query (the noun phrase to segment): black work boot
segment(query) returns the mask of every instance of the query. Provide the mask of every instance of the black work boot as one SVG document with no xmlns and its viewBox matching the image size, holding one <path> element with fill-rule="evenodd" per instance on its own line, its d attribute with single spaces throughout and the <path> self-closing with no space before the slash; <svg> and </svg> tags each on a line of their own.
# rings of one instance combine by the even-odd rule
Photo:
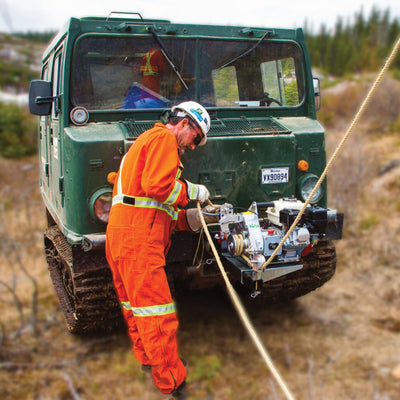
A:
<svg viewBox="0 0 400 400">
<path fill-rule="evenodd" d="M 182 400 L 186 400 L 189 398 L 189 394 L 186 382 L 183 382 L 180 386 L 171 393 L 172 397 L 171 400 L 176 399 Z"/>
</svg>

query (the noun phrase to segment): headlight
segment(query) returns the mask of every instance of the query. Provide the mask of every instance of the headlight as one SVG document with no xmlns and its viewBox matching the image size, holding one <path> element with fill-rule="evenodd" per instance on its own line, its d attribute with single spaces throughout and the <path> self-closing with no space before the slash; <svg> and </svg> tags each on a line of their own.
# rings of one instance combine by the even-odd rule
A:
<svg viewBox="0 0 400 400">
<path fill-rule="evenodd" d="M 316 175 L 308 174 L 304 176 L 299 180 L 299 187 L 298 187 L 301 197 L 302 201 L 306 201 L 313 190 L 315 186 L 319 179 Z M 321 186 L 320 186 L 315 193 L 310 202 L 313 204 L 318 202 L 322 197 L 323 195 L 323 191 Z"/>
<path fill-rule="evenodd" d="M 70 111 L 70 118 L 72 122 L 76 125 L 85 125 L 89 118 L 89 114 L 86 108 L 82 107 L 76 107 Z"/>
<path fill-rule="evenodd" d="M 90 205 L 92 212 L 97 219 L 104 223 L 108 223 L 109 213 L 111 208 L 112 200 L 112 193 L 109 191 L 100 190 L 95 193 L 91 198 Z"/>
</svg>

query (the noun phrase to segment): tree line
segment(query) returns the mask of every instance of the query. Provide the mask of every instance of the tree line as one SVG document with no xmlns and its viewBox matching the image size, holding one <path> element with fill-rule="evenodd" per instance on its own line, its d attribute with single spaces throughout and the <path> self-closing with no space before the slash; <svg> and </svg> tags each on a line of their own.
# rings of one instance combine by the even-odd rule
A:
<svg viewBox="0 0 400 400">
<path fill-rule="evenodd" d="M 355 14 L 353 20 L 346 20 L 342 17 L 338 17 L 334 26 L 333 30 L 329 30 L 323 23 L 317 33 L 312 32 L 306 20 L 304 31 L 311 60 L 313 67 L 319 68 L 324 72 L 339 77 L 354 73 L 374 71 L 379 69 L 390 52 L 394 43 L 400 35 L 400 26 L 399 17 L 393 19 L 389 9 L 382 11 L 374 6 L 369 15 L 365 15 L 363 9 Z M 394 69 L 400 70 L 400 56 L 397 57 L 393 65 Z"/>
</svg>

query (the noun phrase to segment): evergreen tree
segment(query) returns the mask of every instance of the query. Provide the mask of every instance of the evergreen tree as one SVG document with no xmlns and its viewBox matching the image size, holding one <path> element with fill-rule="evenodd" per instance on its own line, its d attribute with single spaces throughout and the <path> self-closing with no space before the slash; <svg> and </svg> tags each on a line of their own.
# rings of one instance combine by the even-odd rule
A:
<svg viewBox="0 0 400 400">
<path fill-rule="evenodd" d="M 382 12 L 374 6 L 369 16 L 365 17 L 363 7 L 359 12 L 355 14 L 353 21 L 344 21 L 342 17 L 338 17 L 332 33 L 328 31 L 325 25 L 321 25 L 319 32 L 315 34 L 307 31 L 309 25 L 305 24 L 305 34 L 310 54 L 311 61 L 313 66 L 318 67 L 327 73 L 337 76 L 343 76 L 349 73 L 376 71 L 382 64 L 384 60 L 388 55 L 394 43 L 398 39 L 400 32 L 400 24 L 398 19 L 392 19 L 388 9 Z M 393 64 L 395 68 L 400 68 L 400 56 L 398 56 Z"/>
</svg>

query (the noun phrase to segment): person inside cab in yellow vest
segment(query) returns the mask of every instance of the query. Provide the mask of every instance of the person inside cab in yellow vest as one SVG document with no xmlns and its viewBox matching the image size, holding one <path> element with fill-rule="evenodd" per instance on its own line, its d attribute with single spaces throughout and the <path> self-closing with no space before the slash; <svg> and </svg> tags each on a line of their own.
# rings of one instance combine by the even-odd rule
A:
<svg viewBox="0 0 400 400">
<path fill-rule="evenodd" d="M 155 48 L 153 47 L 146 53 L 142 60 L 141 69 L 142 74 L 143 78 L 142 83 L 143 85 L 157 93 L 160 93 L 160 78 L 161 74 L 165 71 L 165 66 L 162 54 Z"/>
</svg>

